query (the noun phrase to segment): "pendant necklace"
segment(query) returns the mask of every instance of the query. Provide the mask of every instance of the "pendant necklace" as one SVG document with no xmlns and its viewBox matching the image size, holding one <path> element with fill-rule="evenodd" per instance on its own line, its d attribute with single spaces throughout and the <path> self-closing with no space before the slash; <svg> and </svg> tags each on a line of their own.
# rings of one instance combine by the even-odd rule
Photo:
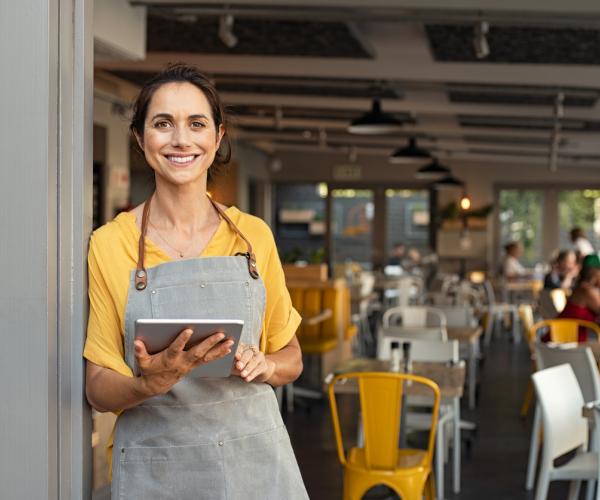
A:
<svg viewBox="0 0 600 500">
<path fill-rule="evenodd" d="M 170 249 L 175 251 L 179 256 L 179 258 L 183 258 L 185 254 L 187 254 L 195 241 L 192 238 L 190 244 L 189 244 L 184 251 L 180 250 L 171 245 L 162 235 L 157 227 L 149 220 L 149 224 L 155 229 L 156 233 L 159 237 Z"/>
</svg>

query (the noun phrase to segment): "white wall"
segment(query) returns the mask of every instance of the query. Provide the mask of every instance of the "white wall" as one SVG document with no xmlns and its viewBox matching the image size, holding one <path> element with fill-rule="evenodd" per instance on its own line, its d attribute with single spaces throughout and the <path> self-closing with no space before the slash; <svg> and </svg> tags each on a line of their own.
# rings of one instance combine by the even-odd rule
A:
<svg viewBox="0 0 600 500">
<path fill-rule="evenodd" d="M 144 59 L 146 52 L 146 7 L 132 7 L 127 0 L 95 0 L 93 4 L 94 8 L 94 37 L 96 56 L 96 62 L 104 58 L 111 59 Z"/>
</svg>

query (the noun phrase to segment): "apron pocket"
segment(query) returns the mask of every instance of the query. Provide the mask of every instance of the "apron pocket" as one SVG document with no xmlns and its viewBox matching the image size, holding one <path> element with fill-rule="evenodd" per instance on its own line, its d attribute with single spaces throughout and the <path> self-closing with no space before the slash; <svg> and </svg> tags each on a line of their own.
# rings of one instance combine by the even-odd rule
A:
<svg viewBox="0 0 600 500">
<path fill-rule="evenodd" d="M 214 443 L 205 445 L 162 447 L 142 447 L 122 448 L 119 457 L 118 485 L 113 486 L 113 500 L 150 500 L 154 499 L 169 500 L 209 500 L 226 498 L 222 453 L 222 448 Z M 115 489 L 119 496 L 114 496 Z"/>
<path fill-rule="evenodd" d="M 259 500 L 292 500 L 308 498 L 286 428 L 283 425 L 268 431 L 225 442 L 224 447 L 225 473 L 228 481 L 227 488 L 230 499 Z"/>
</svg>

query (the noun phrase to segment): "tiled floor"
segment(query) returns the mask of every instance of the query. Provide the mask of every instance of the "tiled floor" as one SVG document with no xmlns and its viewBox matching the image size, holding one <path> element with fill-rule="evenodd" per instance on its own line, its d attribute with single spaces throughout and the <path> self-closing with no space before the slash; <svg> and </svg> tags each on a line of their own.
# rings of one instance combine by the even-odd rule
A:
<svg viewBox="0 0 600 500">
<path fill-rule="evenodd" d="M 519 409 L 530 371 L 529 357 L 526 346 L 522 344 L 516 346 L 506 340 L 494 340 L 481 369 L 478 408 L 471 412 L 463 410 L 463 418 L 476 422 L 478 428 L 473 440 L 470 452 L 463 451 L 462 489 L 460 494 L 452 494 L 449 466 L 446 473 L 446 499 L 484 500 L 534 499 L 534 492 L 526 492 L 524 488 L 532 414 L 524 421 L 519 416 Z M 312 500 L 341 499 L 341 469 L 338 463 L 331 427 L 330 415 L 326 405 L 312 404 L 309 409 L 299 408 L 294 414 L 286 415 L 286 421 L 308 491 Z M 562 500 L 567 498 L 566 483 L 552 483 L 548 500 Z M 368 498 L 397 498 L 381 488 Z M 346 410 L 354 411 L 352 402 L 347 402 Z M 352 424 L 346 428 L 352 433 Z"/>
<path fill-rule="evenodd" d="M 534 498 L 533 492 L 526 492 L 524 488 L 531 418 L 523 421 L 519 416 L 519 410 L 530 369 L 527 349 L 523 344 L 516 346 L 504 340 L 495 340 L 482 366 L 478 407 L 474 412 L 463 411 L 463 418 L 477 422 L 478 428 L 473 440 L 470 452 L 463 452 L 462 489 L 460 494 L 452 494 L 448 467 L 446 475 L 446 498 L 453 500 L 528 500 Z M 307 406 L 299 404 L 295 412 L 285 418 L 311 500 L 334 500 L 341 499 L 342 476 L 335 449 L 329 412 L 326 404 L 314 403 Z M 563 500 L 567 498 L 567 489 L 565 483 L 552 483 L 548 500 Z M 390 499 L 397 498 L 384 488 L 379 488 L 368 495 L 369 499 Z M 355 413 L 356 403 L 348 398 L 342 405 L 346 418 Z M 344 429 L 351 435 L 356 424 L 348 418 Z M 93 495 L 95 500 L 109 499 L 108 491 Z"/>
</svg>

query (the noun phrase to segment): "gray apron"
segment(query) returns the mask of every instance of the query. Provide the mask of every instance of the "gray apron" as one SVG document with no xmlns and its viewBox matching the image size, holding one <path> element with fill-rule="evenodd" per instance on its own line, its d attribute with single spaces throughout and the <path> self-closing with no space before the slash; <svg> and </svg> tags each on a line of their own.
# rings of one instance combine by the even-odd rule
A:
<svg viewBox="0 0 600 500">
<path fill-rule="evenodd" d="M 236 376 L 215 379 L 194 377 L 193 370 L 166 394 L 153 397 L 138 406 L 123 412 L 117 420 L 114 442 L 112 466 L 112 499 L 129 500 L 194 500 L 198 499 L 215 500 L 288 500 L 308 498 L 273 389 L 267 383 L 248 383 Z M 144 241 L 151 198 L 145 203 L 137 269 L 132 272 L 125 315 L 125 360 L 135 374 L 139 374 L 133 348 L 135 320 L 139 318 L 227 318 L 244 320 L 241 342 L 259 345 L 265 302 L 265 288 L 257 272 L 251 245 L 219 207 L 213 204 L 235 233 L 247 243 L 248 251 L 243 254 L 172 261 L 145 270 L 144 265 Z"/>
</svg>

